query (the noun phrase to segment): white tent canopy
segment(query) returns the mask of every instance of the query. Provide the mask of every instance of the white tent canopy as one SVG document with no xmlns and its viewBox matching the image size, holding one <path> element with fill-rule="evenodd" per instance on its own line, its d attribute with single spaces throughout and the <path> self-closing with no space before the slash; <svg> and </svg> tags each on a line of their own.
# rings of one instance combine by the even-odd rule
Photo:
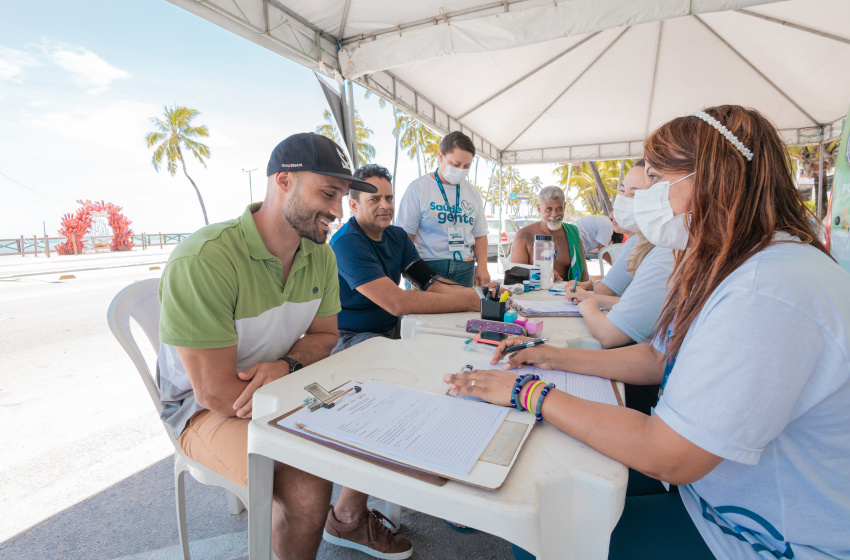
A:
<svg viewBox="0 0 850 560">
<path fill-rule="evenodd" d="M 850 4 L 845 0 L 514 0 L 484 3 L 480 0 L 286 0 L 169 0 L 175 4 L 340 82 L 352 79 L 442 133 L 461 130 L 472 137 L 482 156 L 505 165 L 639 157 L 646 134 L 668 120 L 706 106 L 731 103 L 754 107 L 771 119 L 789 145 L 812 144 L 838 138 L 850 98 Z"/>
</svg>

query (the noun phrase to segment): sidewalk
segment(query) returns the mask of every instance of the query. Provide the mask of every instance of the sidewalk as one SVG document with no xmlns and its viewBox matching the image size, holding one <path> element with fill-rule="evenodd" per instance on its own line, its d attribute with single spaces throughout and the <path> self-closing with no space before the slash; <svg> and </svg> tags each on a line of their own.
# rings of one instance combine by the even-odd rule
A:
<svg viewBox="0 0 850 560">
<path fill-rule="evenodd" d="M 84 271 L 146 265 L 162 265 L 166 262 L 176 245 L 166 245 L 161 248 L 157 246 L 143 250 L 139 246 L 129 251 L 124 251 L 71 255 L 60 255 L 52 251 L 50 257 L 40 254 L 36 257 L 32 255 L 21 256 L 17 255 L 0 257 L 0 279 L 6 279 L 47 274 L 66 274 Z"/>
</svg>

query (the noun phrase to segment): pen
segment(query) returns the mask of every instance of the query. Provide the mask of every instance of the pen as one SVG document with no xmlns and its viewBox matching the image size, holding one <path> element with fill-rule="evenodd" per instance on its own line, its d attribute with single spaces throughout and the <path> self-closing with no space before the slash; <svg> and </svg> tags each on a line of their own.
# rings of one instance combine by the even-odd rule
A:
<svg viewBox="0 0 850 560">
<path fill-rule="evenodd" d="M 499 300 L 499 302 L 505 302 L 507 301 L 509 296 L 510 296 L 510 292 L 506 290 L 502 295 Z"/>
<path fill-rule="evenodd" d="M 495 286 L 495 288 L 492 293 L 493 301 L 498 301 L 500 285 L 501 284 L 497 282 Z"/>
<path fill-rule="evenodd" d="M 532 347 L 543 344 L 548 341 L 546 339 L 533 339 L 520 344 L 505 348 L 502 352 L 502 354 Z"/>
</svg>

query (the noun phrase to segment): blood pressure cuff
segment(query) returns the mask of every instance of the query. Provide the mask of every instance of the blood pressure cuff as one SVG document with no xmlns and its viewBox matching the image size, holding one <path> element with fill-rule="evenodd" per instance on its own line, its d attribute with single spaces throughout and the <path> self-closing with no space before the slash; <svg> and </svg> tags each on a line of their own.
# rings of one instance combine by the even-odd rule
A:
<svg viewBox="0 0 850 560">
<path fill-rule="evenodd" d="M 524 280 L 530 280 L 530 270 L 527 268 L 519 266 L 515 266 L 505 271 L 504 279 L 503 283 L 505 286 L 517 284 L 522 284 Z"/>
<path fill-rule="evenodd" d="M 417 289 L 425 292 L 439 277 L 434 269 L 424 260 L 419 259 L 409 264 L 402 272 L 403 277 L 407 280 Z"/>
</svg>

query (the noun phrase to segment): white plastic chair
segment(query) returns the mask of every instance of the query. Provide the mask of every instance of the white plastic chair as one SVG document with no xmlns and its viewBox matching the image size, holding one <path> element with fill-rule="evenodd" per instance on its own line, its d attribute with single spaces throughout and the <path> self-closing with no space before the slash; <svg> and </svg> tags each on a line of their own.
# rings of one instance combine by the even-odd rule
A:
<svg viewBox="0 0 850 560">
<path fill-rule="evenodd" d="M 605 262 L 603 258 L 606 254 L 609 254 L 611 258 L 611 264 L 614 264 L 624 244 L 622 243 L 616 243 L 614 244 L 610 244 L 600 249 L 597 254 L 600 268 L 600 274 L 604 276 L 604 266 Z"/>
<path fill-rule="evenodd" d="M 131 317 L 141 327 L 157 354 L 159 350 L 159 330 L 160 308 L 158 297 L 158 279 L 148 279 L 131 284 L 119 292 L 114 298 L 107 312 L 107 321 L 113 334 L 129 356 L 138 370 L 158 413 L 163 407 L 156 384 L 146 361 L 133 337 L 130 326 Z M 199 483 L 220 487 L 227 490 L 228 507 L 231 514 L 235 515 L 240 513 L 248 502 L 248 490 L 187 457 L 181 449 L 169 425 L 162 423 L 174 447 L 174 467 L 176 500 L 179 538 L 185 560 L 190 560 L 190 555 L 187 529 L 184 474 L 188 471 Z"/>
<path fill-rule="evenodd" d="M 512 268 L 513 264 L 509 259 L 510 258 L 500 256 L 498 259 L 500 268 L 499 272 L 503 274 L 508 269 Z"/>
</svg>

